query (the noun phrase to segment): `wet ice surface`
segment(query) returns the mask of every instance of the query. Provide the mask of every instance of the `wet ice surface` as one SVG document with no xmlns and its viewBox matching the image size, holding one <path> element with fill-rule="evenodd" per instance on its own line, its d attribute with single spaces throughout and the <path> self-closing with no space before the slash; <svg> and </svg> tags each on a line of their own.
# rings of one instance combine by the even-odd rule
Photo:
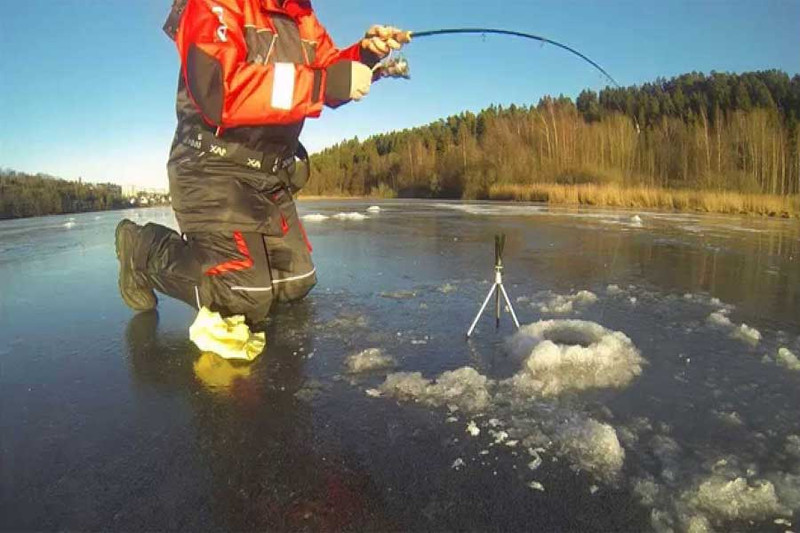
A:
<svg viewBox="0 0 800 533">
<path fill-rule="evenodd" d="M 535 205 L 381 202 L 320 202 L 300 204 L 315 250 L 320 283 L 306 302 L 281 308 L 266 331 L 268 351 L 252 365 L 244 367 L 199 354 L 187 337 L 194 311 L 163 297 L 158 312 L 133 317 L 118 298 L 112 229 L 122 216 L 174 225 L 168 209 L 51 217 L 0 223 L 0 422 L 2 426 L 1 529 L 186 530 L 630 530 L 797 531 L 800 479 L 800 224 L 790 221 L 639 212 L 549 209 Z M 507 314 L 497 332 L 488 312 L 471 341 L 463 337 L 492 280 L 493 234 L 507 232 L 505 285 L 525 330 L 516 339 Z"/>
</svg>

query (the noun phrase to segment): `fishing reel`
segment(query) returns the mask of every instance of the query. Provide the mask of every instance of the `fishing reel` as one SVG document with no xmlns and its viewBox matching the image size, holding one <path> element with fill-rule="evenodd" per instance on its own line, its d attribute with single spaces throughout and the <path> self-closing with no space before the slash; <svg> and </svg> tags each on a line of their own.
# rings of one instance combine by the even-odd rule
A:
<svg viewBox="0 0 800 533">
<path fill-rule="evenodd" d="M 393 78 L 410 79 L 410 69 L 408 61 L 401 54 L 390 54 L 388 57 L 376 65 L 373 70 L 373 80 L 375 81 L 382 78 Z"/>
</svg>

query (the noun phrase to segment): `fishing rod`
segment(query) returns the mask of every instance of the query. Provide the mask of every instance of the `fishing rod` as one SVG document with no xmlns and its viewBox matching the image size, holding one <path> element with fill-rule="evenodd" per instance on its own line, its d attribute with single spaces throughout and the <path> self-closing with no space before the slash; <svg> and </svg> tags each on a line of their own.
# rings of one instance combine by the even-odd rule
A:
<svg viewBox="0 0 800 533">
<path fill-rule="evenodd" d="M 481 35 L 492 34 L 502 35 L 528 39 L 555 46 L 568 52 L 584 60 L 597 70 L 617 89 L 622 89 L 621 85 L 599 64 L 581 52 L 563 43 L 535 34 L 495 28 L 444 28 L 432 30 L 402 32 L 395 37 L 400 43 L 409 43 L 416 39 L 444 35 L 467 34 L 477 34 Z M 403 56 L 390 54 L 387 59 L 375 67 L 375 78 L 389 77 L 410 79 L 410 68 L 407 60 Z M 634 115 L 633 119 L 638 134 L 640 130 L 638 121 Z"/>
<path fill-rule="evenodd" d="M 446 28 L 433 30 L 402 32 L 395 36 L 400 43 L 409 43 L 416 39 L 443 35 L 466 34 L 478 34 L 482 35 L 491 34 L 503 35 L 524 38 L 552 45 L 567 51 L 586 61 L 605 76 L 616 88 L 622 88 L 619 84 L 602 66 L 584 54 L 569 46 L 545 37 L 529 33 L 493 28 Z M 403 72 L 401 68 L 400 71 L 386 71 L 383 77 L 408 77 L 408 72 Z M 392 56 L 387 66 L 394 62 L 403 62 L 402 58 Z"/>
</svg>

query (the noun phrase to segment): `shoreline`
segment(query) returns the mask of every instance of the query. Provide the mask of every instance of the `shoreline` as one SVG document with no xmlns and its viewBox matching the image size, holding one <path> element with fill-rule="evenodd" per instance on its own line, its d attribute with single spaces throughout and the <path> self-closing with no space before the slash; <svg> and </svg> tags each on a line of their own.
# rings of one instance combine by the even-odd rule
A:
<svg viewBox="0 0 800 533">
<path fill-rule="evenodd" d="M 528 185 L 493 185 L 486 195 L 478 200 L 539 203 L 556 206 L 579 206 L 654 210 L 658 211 L 736 215 L 792 219 L 800 218 L 800 196 L 785 196 L 762 194 L 750 194 L 737 192 L 682 189 L 670 189 L 653 187 L 582 184 L 576 185 L 554 184 L 532 184 Z M 301 195 L 296 201 L 357 200 L 386 200 L 386 197 L 363 195 L 352 196 L 336 195 Z M 455 200 L 459 199 L 411 197 L 409 199 L 432 200 Z"/>
<path fill-rule="evenodd" d="M 561 205 L 648 209 L 666 211 L 755 216 L 781 218 L 800 218 L 800 196 L 785 196 L 762 194 L 750 194 L 737 192 L 682 189 L 668 189 L 657 187 L 622 187 L 615 185 L 600 185 L 588 184 L 572 185 L 550 184 L 532 184 L 530 185 L 496 185 L 491 187 L 488 194 L 489 200 L 541 202 L 550 205 Z"/>
</svg>

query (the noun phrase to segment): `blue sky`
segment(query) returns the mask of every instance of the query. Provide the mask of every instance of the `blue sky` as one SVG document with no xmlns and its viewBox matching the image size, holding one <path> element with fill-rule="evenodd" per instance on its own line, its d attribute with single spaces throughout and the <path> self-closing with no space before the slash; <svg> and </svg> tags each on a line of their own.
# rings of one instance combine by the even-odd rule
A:
<svg viewBox="0 0 800 533">
<path fill-rule="evenodd" d="M 0 18 L 0 115 L 4 124 L 0 139 L 0 167 L 58 175 L 67 178 L 166 187 L 165 163 L 175 125 L 174 100 L 179 63 L 173 46 L 160 29 L 171 0 L 28 0 L 3 9 Z M 490 26 L 536 33 L 573 46 L 604 66 L 623 86 L 692 71 L 744 71 L 777 68 L 796 75 L 800 69 L 800 0 L 657 1 L 645 0 L 548 1 L 406 0 L 383 2 L 353 0 L 319 0 L 313 5 L 339 46 L 351 44 L 373 23 L 389 23 L 412 30 L 465 26 Z M 555 48 L 503 37 L 458 36 L 421 39 L 403 51 L 412 67 L 412 81 L 382 80 L 365 101 L 325 112 L 321 119 L 308 122 L 302 139 L 312 152 L 343 139 L 414 126 L 466 110 L 476 111 L 492 104 L 534 104 L 542 95 L 562 93 L 573 97 L 584 88 L 601 89 L 606 82 L 585 62 Z"/>
</svg>

